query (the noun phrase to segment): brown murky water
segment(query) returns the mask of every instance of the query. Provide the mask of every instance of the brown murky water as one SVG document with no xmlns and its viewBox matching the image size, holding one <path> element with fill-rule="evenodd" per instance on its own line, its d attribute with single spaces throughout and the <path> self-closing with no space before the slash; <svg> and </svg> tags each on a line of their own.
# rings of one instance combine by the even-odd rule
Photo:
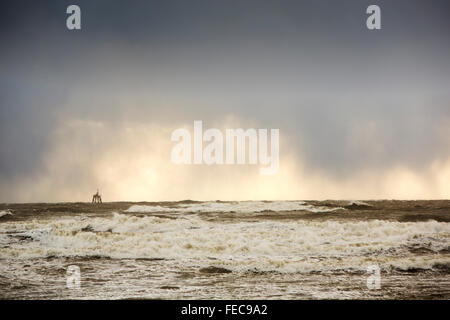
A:
<svg viewBox="0 0 450 320">
<path fill-rule="evenodd" d="M 450 201 L 375 201 L 353 202 L 346 201 L 206 202 L 185 201 L 156 203 L 107 203 L 100 205 L 81 203 L 35 204 L 0 204 L 0 298 L 7 299 L 294 299 L 320 299 L 325 298 L 348 299 L 450 299 Z M 375 279 L 376 274 L 366 272 L 369 266 L 379 268 L 380 289 L 369 289 L 366 280 Z M 78 273 L 68 273 L 68 266 L 76 266 L 79 270 L 80 289 L 74 288 L 72 280 L 78 278 Z"/>
</svg>

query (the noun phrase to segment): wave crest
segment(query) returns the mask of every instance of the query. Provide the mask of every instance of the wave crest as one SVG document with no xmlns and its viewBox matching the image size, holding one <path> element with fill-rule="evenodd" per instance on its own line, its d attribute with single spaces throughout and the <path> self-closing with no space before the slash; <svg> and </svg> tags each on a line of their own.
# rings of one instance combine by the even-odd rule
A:
<svg viewBox="0 0 450 320">
<path fill-rule="evenodd" d="M 302 201 L 249 201 L 227 202 L 219 202 L 182 203 L 170 206 L 150 205 L 133 205 L 123 212 L 132 213 L 250 213 L 273 212 L 306 211 L 316 213 L 331 212 L 339 210 L 345 210 L 344 208 L 338 207 L 315 206 Z"/>
</svg>

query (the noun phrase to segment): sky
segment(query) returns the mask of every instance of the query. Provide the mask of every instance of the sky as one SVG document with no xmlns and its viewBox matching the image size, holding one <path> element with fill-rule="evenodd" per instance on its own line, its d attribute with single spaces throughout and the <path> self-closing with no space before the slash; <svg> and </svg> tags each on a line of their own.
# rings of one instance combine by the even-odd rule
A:
<svg viewBox="0 0 450 320">
<path fill-rule="evenodd" d="M 450 199 L 450 4 L 446 1 L 299 1 L 196 1 L 42 1 L 5 0 L 0 3 L 0 202 L 88 201 L 98 187 L 105 201 L 218 200 L 363 199 Z M 193 131 L 193 120 L 202 120 L 205 128 L 276 128 L 280 130 L 280 168 L 276 175 L 261 176 L 256 165 L 175 165 L 170 160 L 172 131 L 181 127 Z M 75 3 L 81 7 L 81 30 L 66 29 L 66 7 Z M 372 3 L 381 7 L 381 30 L 368 30 L 366 9 Z"/>
</svg>

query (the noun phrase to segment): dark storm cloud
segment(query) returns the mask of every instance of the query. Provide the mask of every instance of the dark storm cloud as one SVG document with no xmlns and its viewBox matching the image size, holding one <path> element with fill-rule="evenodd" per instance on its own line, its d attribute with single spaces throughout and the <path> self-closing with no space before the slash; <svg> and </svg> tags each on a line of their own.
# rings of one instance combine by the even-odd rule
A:
<svg viewBox="0 0 450 320">
<path fill-rule="evenodd" d="M 444 133 L 450 117 L 449 93 L 450 73 L 450 25 L 448 1 L 15 1 L 1 2 L 0 37 L 1 44 L 0 61 L 1 144 L 0 179 L 10 179 L 37 170 L 47 149 L 49 136 L 61 119 L 73 118 L 115 121 L 142 121 L 151 117 L 165 122 L 200 119 L 210 121 L 231 114 L 272 127 L 279 127 L 285 134 L 293 151 L 299 154 L 309 169 L 317 168 L 339 176 L 360 168 L 387 167 L 401 163 L 418 169 L 435 159 L 449 157 L 450 143 Z M 68 31 L 65 27 L 65 7 L 74 3 L 80 5 L 82 12 L 82 31 Z M 382 8 L 382 31 L 369 31 L 365 26 L 365 9 L 374 2 Z M 123 106 L 122 100 L 137 102 Z"/>
</svg>

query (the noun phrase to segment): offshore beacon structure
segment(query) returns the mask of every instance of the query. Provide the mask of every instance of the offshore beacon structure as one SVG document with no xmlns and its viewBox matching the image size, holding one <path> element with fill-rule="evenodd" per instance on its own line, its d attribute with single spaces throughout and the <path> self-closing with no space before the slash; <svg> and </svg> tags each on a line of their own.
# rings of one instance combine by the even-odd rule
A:
<svg viewBox="0 0 450 320">
<path fill-rule="evenodd" d="M 92 199 L 92 203 L 102 203 L 102 199 L 100 193 L 99 195 L 99 191 L 97 188 L 97 192 L 93 195 Z"/>
</svg>

